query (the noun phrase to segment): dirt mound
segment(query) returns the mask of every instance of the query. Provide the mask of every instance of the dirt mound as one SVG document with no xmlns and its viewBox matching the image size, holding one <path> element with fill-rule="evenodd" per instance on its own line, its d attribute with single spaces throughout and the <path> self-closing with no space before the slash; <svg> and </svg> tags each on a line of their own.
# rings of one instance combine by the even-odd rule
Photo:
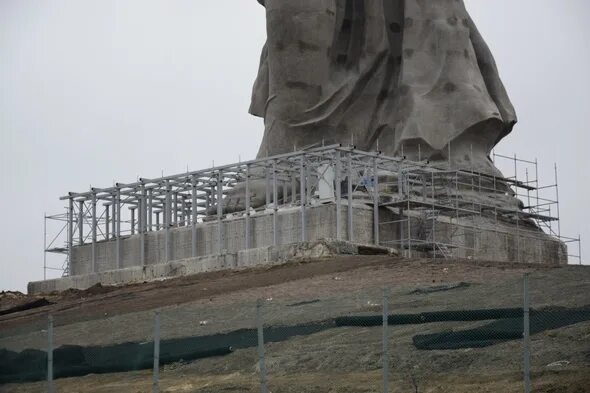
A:
<svg viewBox="0 0 590 393">
<path fill-rule="evenodd" d="M 35 308 L 42 307 L 53 304 L 44 297 L 26 295 L 20 292 L 6 291 L 2 291 L 0 294 L 0 316 L 19 312 Z"/>
<path fill-rule="evenodd" d="M 82 299 L 98 295 L 106 294 L 113 291 L 119 287 L 111 286 L 104 286 L 98 283 L 87 289 L 83 290 L 77 289 L 69 289 L 64 291 L 58 292 L 53 292 L 49 295 L 63 299 Z"/>
<path fill-rule="evenodd" d="M 0 291 L 0 309 L 10 307 L 16 303 L 21 302 L 25 299 L 29 298 L 29 296 L 17 291 Z"/>
</svg>

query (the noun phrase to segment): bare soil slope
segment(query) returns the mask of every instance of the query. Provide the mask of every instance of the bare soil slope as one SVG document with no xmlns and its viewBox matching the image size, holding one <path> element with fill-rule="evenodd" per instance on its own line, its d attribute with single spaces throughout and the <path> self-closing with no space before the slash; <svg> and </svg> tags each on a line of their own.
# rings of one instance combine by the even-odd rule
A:
<svg viewBox="0 0 590 393">
<path fill-rule="evenodd" d="M 346 315 L 376 314 L 381 310 L 383 286 L 390 288 L 389 307 L 391 313 L 413 313 L 438 310 L 513 307 L 522 306 L 522 275 L 529 271 L 532 308 L 590 306 L 590 269 L 582 267 L 549 268 L 537 265 L 517 265 L 467 261 L 437 260 L 405 260 L 383 256 L 348 256 L 263 269 L 205 274 L 166 281 L 116 288 L 102 288 L 43 295 L 55 304 L 0 316 L 0 349 L 46 348 L 46 318 L 50 312 L 56 320 L 55 345 L 104 345 L 131 341 L 139 342 L 152 340 L 153 310 L 161 310 L 163 338 L 186 337 L 222 333 L 255 326 L 255 302 L 264 298 L 263 317 L 266 326 L 292 325 Z M 389 328 L 391 392 L 522 392 L 522 342 L 512 341 L 488 347 L 453 350 L 419 351 L 412 345 L 412 337 L 417 334 L 465 329 L 480 326 L 483 322 L 448 322 L 419 325 L 393 326 Z M 380 392 L 381 377 L 382 331 L 380 327 L 343 327 L 266 344 L 266 361 L 271 392 Z M 532 336 L 533 383 L 536 392 L 590 392 L 590 323 L 580 323 Z M 161 373 L 162 392 L 259 392 L 256 348 L 237 349 L 228 356 L 165 365 Z M 151 392 L 151 372 L 142 371 L 61 379 L 56 382 L 57 392 Z M 0 385 L 0 392 L 43 392 L 43 383 Z"/>
</svg>

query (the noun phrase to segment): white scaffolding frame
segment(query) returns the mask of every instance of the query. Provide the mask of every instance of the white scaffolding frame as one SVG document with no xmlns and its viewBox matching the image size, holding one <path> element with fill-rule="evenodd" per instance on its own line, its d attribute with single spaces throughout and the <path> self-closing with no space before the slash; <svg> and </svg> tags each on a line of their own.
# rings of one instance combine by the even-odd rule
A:
<svg viewBox="0 0 590 393">
<path fill-rule="evenodd" d="M 308 240 L 305 231 L 306 210 L 317 201 L 318 185 L 326 168 L 334 169 L 334 197 L 332 202 L 336 204 L 337 238 L 342 239 L 340 225 L 342 206 L 362 203 L 373 207 L 374 221 L 373 237 L 377 244 L 398 248 L 408 256 L 420 252 L 435 257 L 452 257 L 455 249 L 467 247 L 451 237 L 437 236 L 437 223 L 442 215 L 460 236 L 478 236 L 481 230 L 478 217 L 493 217 L 496 223 L 505 222 L 516 223 L 518 239 L 535 238 L 551 235 L 566 243 L 578 243 L 578 254 L 568 256 L 581 262 L 580 238 L 562 237 L 559 222 L 559 199 L 556 168 L 555 184 L 544 186 L 539 183 L 537 162 L 493 154 L 494 159 L 510 159 L 515 161 L 515 175 L 510 177 L 497 177 L 474 171 L 439 168 L 424 161 L 418 162 L 399 157 L 389 157 L 377 152 L 360 151 L 353 146 L 330 145 L 254 160 L 159 178 L 141 178 L 135 183 L 116 183 L 114 187 L 95 188 L 79 193 L 71 192 L 59 199 L 67 201 L 66 213 L 45 217 L 45 221 L 58 220 L 65 225 L 45 248 L 45 253 L 65 253 L 64 275 L 68 275 L 72 248 L 90 243 L 93 250 L 98 242 L 113 242 L 116 252 L 117 266 L 121 267 L 120 240 L 138 234 L 141 250 L 145 250 L 146 233 L 154 231 L 166 231 L 166 262 L 171 254 L 170 229 L 177 227 L 192 227 L 192 255 L 197 256 L 197 223 L 218 221 L 219 254 L 225 249 L 222 222 L 228 214 L 245 216 L 246 223 L 244 248 L 250 248 L 250 216 L 256 211 L 273 210 L 273 244 L 277 245 L 277 214 L 282 206 L 297 206 L 301 211 L 301 241 Z M 486 202 L 483 194 L 497 196 L 508 195 L 525 200 L 527 205 L 508 208 L 498 203 Z M 265 202 L 253 210 L 250 196 L 253 182 L 265 183 Z M 385 239 L 380 234 L 384 225 L 399 225 L 402 236 L 396 239 Z M 347 209 L 347 240 L 354 241 L 353 209 Z M 532 179 L 527 168 L 525 181 L 518 178 L 518 164 L 534 165 Z M 231 205 L 236 198 L 226 198 L 237 192 L 249 195 L 238 205 Z M 386 221 L 379 216 L 382 210 L 393 212 L 397 219 Z M 92 266 L 96 272 L 96 256 L 94 250 Z M 145 265 L 145 252 L 140 252 L 141 263 Z M 474 246 L 470 253 L 476 258 L 477 250 Z M 241 191 L 233 191 L 236 186 L 243 187 Z M 546 196 L 553 191 L 555 198 Z"/>
</svg>

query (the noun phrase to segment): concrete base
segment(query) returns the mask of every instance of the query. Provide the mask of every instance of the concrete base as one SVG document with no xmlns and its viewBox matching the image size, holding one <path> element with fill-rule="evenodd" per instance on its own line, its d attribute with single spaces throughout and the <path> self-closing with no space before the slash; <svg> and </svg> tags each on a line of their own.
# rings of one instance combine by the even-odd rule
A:
<svg viewBox="0 0 590 393">
<path fill-rule="evenodd" d="M 521 222 L 517 224 L 513 222 L 497 221 L 490 217 L 482 216 L 454 217 L 439 215 L 433 220 L 426 220 L 415 211 L 410 211 L 410 219 L 403 223 L 397 223 L 380 226 L 380 245 L 401 249 L 404 256 L 419 257 L 445 257 L 445 251 L 447 257 L 493 261 L 555 265 L 566 265 L 568 261 L 567 246 L 558 239 L 545 233 L 530 223 Z M 398 212 L 391 208 L 390 213 L 394 219 L 399 219 Z"/>
<path fill-rule="evenodd" d="M 75 276 L 28 283 L 28 294 L 48 293 L 72 288 L 81 289 L 86 289 L 98 284 L 110 286 L 146 282 L 201 273 L 233 269 L 244 269 L 263 265 L 267 266 L 278 265 L 293 261 L 302 261 L 340 255 L 379 254 L 397 254 L 396 250 L 368 245 L 360 245 L 347 242 L 327 239 L 313 242 L 302 242 L 273 247 L 274 246 L 244 250 L 234 253 L 183 259 L 163 264 L 148 265 Z"/>
<path fill-rule="evenodd" d="M 250 230 L 250 239 L 246 239 L 246 218 L 242 215 L 230 215 L 220 222 L 212 221 L 196 225 L 197 239 L 196 246 L 197 254 L 192 256 L 192 228 L 184 226 L 170 228 L 168 232 L 169 253 L 166 257 L 166 230 L 155 231 L 146 233 L 144 243 L 144 261 L 141 260 L 141 237 L 137 234 L 120 239 L 119 263 L 117 263 L 117 242 L 114 240 L 97 242 L 95 246 L 95 263 L 92 262 L 92 244 L 73 247 L 70 265 L 70 274 L 75 276 L 138 266 L 147 266 L 195 257 L 237 253 L 241 250 L 273 246 L 273 237 L 274 215 L 272 209 L 251 215 L 249 220 Z M 361 204 L 353 206 L 354 226 L 354 233 L 350 236 L 347 230 L 347 206 L 343 205 L 340 214 L 340 220 L 336 218 L 336 205 L 332 204 L 320 204 L 306 209 L 305 222 L 305 240 L 337 239 L 337 224 L 340 228 L 340 239 L 362 244 L 373 244 L 373 216 L 371 207 Z M 276 245 L 290 244 L 303 241 L 301 211 L 299 207 L 284 207 L 278 211 L 276 219 Z"/>
<path fill-rule="evenodd" d="M 28 283 L 28 293 L 60 291 L 71 288 L 86 289 L 98 283 L 105 285 L 116 285 L 163 279 L 205 272 L 278 264 L 294 259 L 315 258 L 339 254 L 359 254 L 359 244 L 374 244 L 373 208 L 361 202 L 352 206 L 352 234 L 348 230 L 348 206 L 344 203 L 338 216 L 336 204 L 328 203 L 306 208 L 305 220 L 306 242 L 302 241 L 302 219 L 300 207 L 282 208 L 275 218 L 273 212 L 262 212 L 250 217 L 250 239 L 246 240 L 246 219 L 242 216 L 232 216 L 220 221 L 197 224 L 197 256 L 192 256 L 192 227 L 180 227 L 169 230 L 168 239 L 170 243 L 169 260 L 165 257 L 166 231 L 150 232 L 144 236 L 144 261 L 141 260 L 141 235 L 130 236 L 119 240 L 120 256 L 118 265 L 116 255 L 117 241 L 104 241 L 95 244 L 95 262 L 92 262 L 92 244 L 73 248 L 71 263 L 71 276 L 59 279 Z M 563 243 L 531 225 L 497 222 L 490 217 L 474 216 L 465 218 L 440 215 L 434 219 L 426 219 L 414 211 L 406 212 L 401 217 L 399 209 L 381 208 L 379 212 L 379 246 L 389 249 L 399 249 L 401 254 L 411 257 L 451 257 L 506 262 L 537 263 L 554 265 L 567 264 L 567 248 Z M 348 242 L 324 239 L 337 239 L 339 235 Z"/>
</svg>

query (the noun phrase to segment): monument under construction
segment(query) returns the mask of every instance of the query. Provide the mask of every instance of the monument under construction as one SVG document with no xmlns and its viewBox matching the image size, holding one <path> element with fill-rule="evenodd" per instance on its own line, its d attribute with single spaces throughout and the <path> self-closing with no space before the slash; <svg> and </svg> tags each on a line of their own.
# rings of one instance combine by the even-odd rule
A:
<svg viewBox="0 0 590 393">
<path fill-rule="evenodd" d="M 556 194 L 558 184 L 540 185 L 536 176 L 520 181 L 517 177 L 498 178 L 473 171 L 441 169 L 429 164 L 338 145 L 332 145 L 261 159 L 154 179 L 141 179 L 137 182 L 103 189 L 94 188 L 85 193 L 71 193 L 61 198 L 67 202 L 67 214 L 50 218 L 65 220 L 66 241 L 63 247 L 49 247 L 47 251 L 67 254 L 64 278 L 29 283 L 29 292 L 44 292 L 69 288 L 86 288 L 98 283 L 112 285 L 158 279 L 194 273 L 277 263 L 299 258 L 319 257 L 340 253 L 389 252 L 408 257 L 457 258 L 529 263 L 564 264 L 569 260 L 565 242 L 577 240 L 562 237 L 559 230 L 558 201 L 545 196 L 548 189 Z M 247 196 L 244 210 L 228 212 L 224 204 L 237 185 L 243 185 Z M 506 208 L 494 203 L 494 196 L 506 196 L 507 192 L 526 200 L 525 205 Z M 248 203 L 253 199 L 249 185 L 254 182 L 263 182 L 265 204 L 255 208 Z M 515 164 L 528 162 L 514 159 Z"/>
<path fill-rule="evenodd" d="M 45 251 L 66 253 L 65 277 L 29 284 L 29 292 L 82 288 L 97 284 L 120 284 L 215 270 L 245 267 L 340 253 L 385 252 L 409 257 L 462 258 L 531 263 L 564 264 L 568 261 L 567 243 L 580 240 L 561 237 L 557 185 L 539 185 L 536 161 L 514 160 L 514 177 L 502 175 L 491 156 L 494 147 L 513 130 L 517 117 L 490 51 L 462 1 L 375 0 L 297 1 L 258 0 L 266 9 L 268 39 L 263 48 L 259 70 L 253 90 L 250 112 L 264 119 L 264 134 L 256 160 L 164 177 L 145 179 L 132 183 L 65 195 L 66 213 L 51 218 L 64 221 L 65 245 L 48 244 Z M 532 170 L 519 178 L 518 164 L 530 165 Z"/>
</svg>

